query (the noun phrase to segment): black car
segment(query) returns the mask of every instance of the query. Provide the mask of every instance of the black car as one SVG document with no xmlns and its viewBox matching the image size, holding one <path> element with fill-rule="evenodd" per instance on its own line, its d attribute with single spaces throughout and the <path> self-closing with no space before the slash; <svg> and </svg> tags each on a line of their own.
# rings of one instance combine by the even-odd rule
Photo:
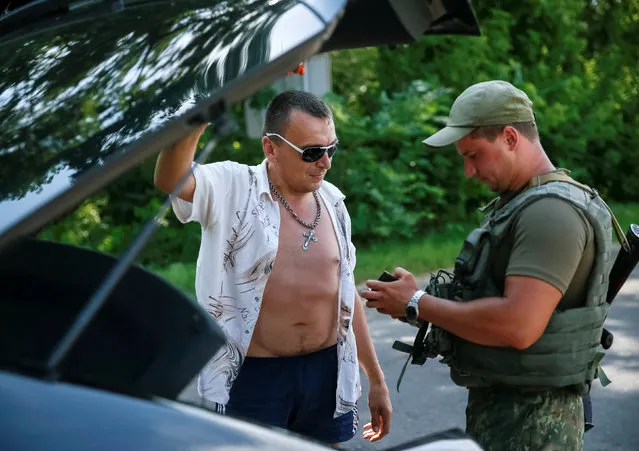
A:
<svg viewBox="0 0 639 451">
<path fill-rule="evenodd" d="M 224 416 L 177 400 L 180 393 L 225 340 L 211 316 L 175 287 L 132 262 L 149 240 L 169 202 L 150 220 L 127 251 L 119 259 L 101 252 L 36 238 L 41 230 L 97 192 L 204 122 L 209 122 L 218 137 L 228 129 L 227 113 L 232 106 L 265 87 L 314 54 L 337 49 L 410 43 L 423 34 L 479 34 L 478 24 L 467 0 L 199 0 L 159 1 L 142 0 L 23 0 L 2 4 L 0 23 L 0 450 L 195 450 L 307 450 L 327 448 L 293 434 Z M 480 449 L 461 433 L 453 430 L 405 445 L 400 449 Z"/>
</svg>

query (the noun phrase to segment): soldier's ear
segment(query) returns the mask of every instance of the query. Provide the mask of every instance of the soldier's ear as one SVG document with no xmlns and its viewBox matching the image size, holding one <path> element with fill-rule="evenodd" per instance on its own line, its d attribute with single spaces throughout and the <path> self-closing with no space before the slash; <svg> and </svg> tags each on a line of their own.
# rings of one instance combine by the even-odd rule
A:
<svg viewBox="0 0 639 451">
<path fill-rule="evenodd" d="M 503 130 L 502 134 L 504 141 L 507 145 L 509 150 L 514 150 L 518 147 L 519 143 L 519 138 L 520 140 L 519 134 L 515 128 L 511 126 L 506 126 Z"/>
</svg>

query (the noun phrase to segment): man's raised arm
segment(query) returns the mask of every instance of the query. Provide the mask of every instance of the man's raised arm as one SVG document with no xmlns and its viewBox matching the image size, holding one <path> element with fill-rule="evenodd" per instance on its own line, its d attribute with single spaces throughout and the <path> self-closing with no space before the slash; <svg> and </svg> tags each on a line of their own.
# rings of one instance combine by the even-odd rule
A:
<svg viewBox="0 0 639 451">
<path fill-rule="evenodd" d="M 190 171 L 199 139 L 206 128 L 209 124 L 203 124 L 181 139 L 169 148 L 161 152 L 157 159 L 154 177 L 154 183 L 155 187 L 164 192 L 169 194 L 173 191 L 184 174 Z M 188 202 L 192 202 L 195 190 L 195 178 L 191 172 L 178 195 L 178 197 Z"/>
</svg>

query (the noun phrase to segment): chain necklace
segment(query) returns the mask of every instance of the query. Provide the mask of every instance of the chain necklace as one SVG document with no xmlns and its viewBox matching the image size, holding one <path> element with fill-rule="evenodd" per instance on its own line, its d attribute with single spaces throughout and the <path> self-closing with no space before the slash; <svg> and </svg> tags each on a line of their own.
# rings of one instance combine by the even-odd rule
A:
<svg viewBox="0 0 639 451">
<path fill-rule="evenodd" d="M 285 208 L 296 220 L 296 221 L 310 230 L 302 234 L 305 239 L 301 249 L 307 251 L 311 242 L 318 242 L 318 239 L 315 235 L 315 229 L 319 222 L 321 214 L 321 205 L 317 191 L 312 192 L 316 202 L 317 210 L 315 221 L 311 224 L 304 221 L 298 216 L 288 204 L 269 179 L 269 187 Z"/>
</svg>

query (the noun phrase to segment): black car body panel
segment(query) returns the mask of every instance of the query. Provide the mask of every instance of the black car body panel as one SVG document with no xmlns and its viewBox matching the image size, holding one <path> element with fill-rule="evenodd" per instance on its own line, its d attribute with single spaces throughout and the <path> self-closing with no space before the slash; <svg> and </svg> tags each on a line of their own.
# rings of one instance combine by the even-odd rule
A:
<svg viewBox="0 0 639 451">
<path fill-rule="evenodd" d="M 0 419 L 0 448 L 4 451 L 121 451 L 129 450 L 180 451 L 316 451 L 334 449 L 282 429 L 264 426 L 209 412 L 196 407 L 160 399 L 151 402 L 80 386 L 39 380 L 22 377 L 0 371 L 0 396 L 3 413 L 12 412 Z M 412 440 L 404 445 L 394 446 L 385 451 L 482 451 L 479 447 L 459 429 L 451 429 Z"/>
<path fill-rule="evenodd" d="M 74 451 L 92 450 L 97 451 L 151 450 L 156 451 L 246 451 L 250 450 L 279 451 L 287 450 L 304 451 L 323 450 L 327 448 L 278 429 L 263 427 L 221 415 L 210 413 L 198 408 L 165 400 L 148 401 L 69 384 L 31 379 L 0 372 L 0 395 L 3 417 L 0 421 L 0 448 L 4 451 L 51 451 L 55 450 Z"/>
<path fill-rule="evenodd" d="M 179 394 L 225 340 L 211 316 L 172 285 L 141 268 L 132 266 L 114 288 L 105 304 L 96 313 L 89 326 L 73 344 L 66 357 L 57 368 L 49 368 L 48 361 L 94 293 L 116 265 L 116 259 L 102 253 L 65 244 L 31 239 L 25 239 L 10 246 L 0 260 L 0 284 L 2 291 L 0 302 L 0 366 L 40 377 L 76 383 L 140 397 L 158 396 L 176 400 Z"/>
<path fill-rule="evenodd" d="M 320 51 L 327 51 L 368 46 L 410 44 L 423 35 L 433 35 L 444 34 L 477 36 L 480 31 L 474 12 L 466 0 L 431 1 L 413 0 L 358 0 L 347 3 L 343 16 L 329 39 L 325 41 Z M 323 0 L 306 0 L 307 3 L 319 4 Z"/>
</svg>

